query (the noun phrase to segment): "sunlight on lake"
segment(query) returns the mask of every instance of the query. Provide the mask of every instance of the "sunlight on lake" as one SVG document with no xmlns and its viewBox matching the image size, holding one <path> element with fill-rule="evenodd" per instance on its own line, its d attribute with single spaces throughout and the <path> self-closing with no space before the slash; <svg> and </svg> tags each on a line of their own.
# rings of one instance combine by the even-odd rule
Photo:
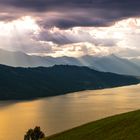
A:
<svg viewBox="0 0 140 140">
<path fill-rule="evenodd" d="M 7 102 L 1 101 L 0 104 L 0 140 L 23 140 L 23 136 L 26 130 L 37 125 L 41 126 L 42 130 L 48 135 L 54 134 L 79 125 L 111 115 L 129 111 L 133 110 L 140 109 L 140 85 L 136 85 L 132 86 L 128 86 L 124 87 L 100 90 L 77 92 L 65 95 L 53 97 L 46 98 L 37 100 L 20 102 L 16 101 L 11 101 Z"/>
</svg>

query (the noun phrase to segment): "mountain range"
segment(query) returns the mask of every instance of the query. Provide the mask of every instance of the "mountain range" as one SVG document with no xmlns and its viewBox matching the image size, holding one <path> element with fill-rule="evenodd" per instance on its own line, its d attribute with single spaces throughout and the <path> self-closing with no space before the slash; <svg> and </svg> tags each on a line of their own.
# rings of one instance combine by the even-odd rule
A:
<svg viewBox="0 0 140 140">
<path fill-rule="evenodd" d="M 22 68 L 18 67 L 18 68 L 6 66 L 4 65 L 0 65 L 0 100 L 21 99 L 30 99 L 40 97 L 45 97 L 50 96 L 59 95 L 71 92 L 79 91 L 83 90 L 98 89 L 109 88 L 113 87 L 129 85 L 134 84 L 138 84 L 140 81 L 137 77 L 122 75 L 115 74 L 106 72 L 101 72 L 91 69 L 87 67 L 72 66 L 64 65 L 56 65 L 52 67 L 46 68 L 47 67 L 27 68 Z"/>
<path fill-rule="evenodd" d="M 77 58 L 64 56 L 62 57 L 55 57 L 45 56 L 47 57 L 34 56 L 28 55 L 22 52 L 12 52 L 0 49 L 0 64 L 9 65 L 9 66 L 18 67 L 36 67 L 40 66 L 44 67 L 48 67 L 56 65 L 69 65 L 82 66 L 86 66 L 99 71 L 116 73 L 119 74 L 131 75 L 140 76 L 140 60 L 138 59 L 133 59 L 129 60 L 127 59 L 121 58 L 113 54 L 112 55 L 104 56 L 91 56 L 87 55 L 80 57 Z"/>
</svg>

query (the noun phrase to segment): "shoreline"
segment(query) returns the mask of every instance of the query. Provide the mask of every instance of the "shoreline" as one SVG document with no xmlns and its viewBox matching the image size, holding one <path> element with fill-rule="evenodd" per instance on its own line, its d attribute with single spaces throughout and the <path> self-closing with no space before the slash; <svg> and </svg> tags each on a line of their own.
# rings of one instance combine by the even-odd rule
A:
<svg viewBox="0 0 140 140">
<path fill-rule="evenodd" d="M 7 101 L 7 103 L 18 102 L 16 103 L 21 102 L 26 102 L 39 100 L 47 98 L 51 98 L 61 96 L 72 94 L 81 92 L 90 91 L 99 91 L 112 89 L 119 88 L 123 88 L 127 87 L 136 86 L 140 85 L 140 83 L 136 83 L 138 84 L 133 84 L 129 85 L 119 86 L 107 88 L 97 89 L 93 89 L 81 90 L 72 92 L 66 93 L 55 95 L 42 97 L 38 97 L 27 99 L 10 99 L 6 100 L 8 99 L 0 100 L 0 102 L 2 102 L 6 103 Z"/>
</svg>

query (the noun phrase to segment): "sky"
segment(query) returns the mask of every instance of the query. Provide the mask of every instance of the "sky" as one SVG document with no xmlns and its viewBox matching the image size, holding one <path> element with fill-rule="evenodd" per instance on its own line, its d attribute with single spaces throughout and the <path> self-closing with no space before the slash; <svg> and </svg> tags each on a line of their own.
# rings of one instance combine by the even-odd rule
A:
<svg viewBox="0 0 140 140">
<path fill-rule="evenodd" d="M 139 44 L 140 36 L 140 0 L 70 0 L 72 1 L 64 0 L 0 0 L 0 48 L 7 50 L 14 51 L 21 51 L 31 55 L 52 56 L 56 57 L 61 56 L 68 56 L 77 57 L 85 55 L 108 55 L 113 53 L 122 57 L 131 58 L 140 58 L 140 48 Z"/>
</svg>

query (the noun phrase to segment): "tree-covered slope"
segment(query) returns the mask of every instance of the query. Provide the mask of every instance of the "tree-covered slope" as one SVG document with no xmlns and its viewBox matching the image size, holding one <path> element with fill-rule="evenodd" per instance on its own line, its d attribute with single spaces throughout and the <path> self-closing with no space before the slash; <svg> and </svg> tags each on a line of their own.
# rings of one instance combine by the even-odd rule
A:
<svg viewBox="0 0 140 140">
<path fill-rule="evenodd" d="M 66 93 L 71 92 L 89 89 L 97 89 L 108 88 L 112 87 L 128 85 L 135 84 L 139 83 L 139 79 L 136 78 L 131 76 L 117 75 L 118 74 L 100 72 L 90 69 L 86 67 L 68 66 L 61 65 L 59 66 L 57 65 L 52 67 L 46 68 L 42 67 L 34 68 L 17 68 L 1 65 L 0 66 L 0 99 L 27 99 L 39 97 L 42 97 L 58 95 Z"/>
</svg>

